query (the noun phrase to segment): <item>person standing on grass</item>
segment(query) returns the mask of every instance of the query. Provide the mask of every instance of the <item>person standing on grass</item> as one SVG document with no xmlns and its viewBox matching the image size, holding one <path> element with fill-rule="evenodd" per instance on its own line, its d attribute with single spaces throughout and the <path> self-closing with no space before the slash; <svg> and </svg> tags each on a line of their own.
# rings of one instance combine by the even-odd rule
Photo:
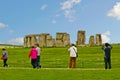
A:
<svg viewBox="0 0 120 80">
<path fill-rule="evenodd" d="M 1 59 L 2 59 L 4 64 L 3 67 L 8 67 L 7 61 L 8 59 L 8 53 L 4 47 L 2 50 L 2 55 Z"/>
<path fill-rule="evenodd" d="M 29 58 L 31 58 L 31 63 L 33 67 L 33 68 L 37 68 L 37 51 L 35 47 L 33 46 L 32 45 L 32 49 L 31 49 L 29 54 Z"/>
<path fill-rule="evenodd" d="M 68 50 L 70 53 L 70 57 L 69 68 L 72 68 L 72 63 L 73 65 L 73 67 L 76 68 L 76 63 L 77 53 L 77 49 L 73 43 L 70 48 Z"/>
<path fill-rule="evenodd" d="M 109 43 L 105 43 L 104 47 L 103 45 L 102 48 L 104 52 L 104 56 L 105 68 L 106 70 L 107 68 L 111 69 L 111 51 L 112 47 Z"/>
<path fill-rule="evenodd" d="M 37 67 L 40 68 L 41 68 L 40 62 L 40 58 L 41 48 L 40 50 L 39 44 L 35 44 L 35 47 L 37 51 Z"/>
</svg>

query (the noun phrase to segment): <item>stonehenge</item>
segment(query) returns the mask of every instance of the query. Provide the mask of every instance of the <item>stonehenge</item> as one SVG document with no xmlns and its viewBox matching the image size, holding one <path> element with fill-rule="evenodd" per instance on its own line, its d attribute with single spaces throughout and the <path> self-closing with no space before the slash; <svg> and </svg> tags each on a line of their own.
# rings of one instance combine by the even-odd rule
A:
<svg viewBox="0 0 120 80">
<path fill-rule="evenodd" d="M 89 39 L 89 46 L 101 46 L 102 44 L 102 39 L 101 34 L 96 34 L 95 38 L 94 35 L 91 35 Z"/>
<path fill-rule="evenodd" d="M 101 34 L 96 34 L 96 44 L 97 46 L 102 45 L 102 39 Z"/>
<path fill-rule="evenodd" d="M 43 34 L 36 34 L 26 35 L 24 38 L 24 47 L 29 47 L 33 46 L 33 45 L 38 43 L 40 47 L 47 47 L 45 46 L 50 47 L 51 47 L 55 45 L 55 39 L 53 38 L 52 37 L 50 34 L 46 33 L 41 33 Z M 38 40 L 37 38 L 38 36 Z"/>
<path fill-rule="evenodd" d="M 24 39 L 24 47 L 31 47 L 35 45 L 33 44 L 37 44 L 35 43 L 39 44 L 40 47 L 65 47 L 70 46 L 71 42 L 70 41 L 70 35 L 68 33 L 64 32 L 57 32 L 56 34 L 56 38 L 54 38 L 48 33 L 34 34 L 30 34 L 25 36 Z M 102 45 L 102 39 L 101 34 L 96 34 L 95 36 L 93 35 L 90 36 L 88 45 L 91 46 L 98 46 Z M 76 46 L 80 46 L 87 45 L 85 43 L 86 39 L 86 35 L 84 34 L 87 32 L 80 30 L 77 32 L 77 37 Z"/>
<path fill-rule="evenodd" d="M 77 46 L 80 46 L 85 45 L 85 31 L 78 31 L 77 36 Z"/>
<path fill-rule="evenodd" d="M 66 33 L 56 33 L 56 39 L 52 38 L 53 37 L 49 34 L 47 33 L 43 33 L 41 34 L 36 34 L 26 35 L 24 38 L 24 47 L 29 47 L 34 46 L 34 44 L 38 43 L 40 47 L 52 47 L 56 46 L 57 47 L 65 47 L 70 45 L 70 35 Z M 38 36 L 38 40 L 37 38 Z"/>
<path fill-rule="evenodd" d="M 89 46 L 95 46 L 95 42 L 94 35 L 91 35 L 89 39 Z"/>
<path fill-rule="evenodd" d="M 63 47 L 68 46 L 70 45 L 70 35 L 66 33 L 56 33 L 56 47 L 60 47 L 65 46 Z"/>
</svg>

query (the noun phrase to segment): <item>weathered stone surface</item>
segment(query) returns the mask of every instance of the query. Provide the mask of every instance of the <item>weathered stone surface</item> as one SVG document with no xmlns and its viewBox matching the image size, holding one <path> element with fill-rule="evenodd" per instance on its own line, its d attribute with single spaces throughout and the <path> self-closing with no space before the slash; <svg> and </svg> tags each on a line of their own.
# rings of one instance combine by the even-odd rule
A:
<svg viewBox="0 0 120 80">
<path fill-rule="evenodd" d="M 35 46 L 33 45 L 37 43 L 36 36 L 31 36 L 31 46 Z"/>
<path fill-rule="evenodd" d="M 43 33 L 45 34 L 40 34 L 39 38 L 40 36 L 39 41 L 40 48 L 41 47 L 46 47 L 47 43 L 47 39 L 46 41 L 47 37 L 47 35 L 50 35 L 48 34 L 47 34 Z"/>
<path fill-rule="evenodd" d="M 78 31 L 77 36 L 77 45 L 80 46 L 85 45 L 85 39 L 86 41 L 85 35 L 85 31 Z"/>
<path fill-rule="evenodd" d="M 55 39 L 50 39 L 52 40 L 48 39 L 47 41 L 47 45 L 45 46 L 50 47 L 56 46 L 55 45 Z"/>
<path fill-rule="evenodd" d="M 27 47 L 31 47 L 31 37 L 27 37 Z"/>
<path fill-rule="evenodd" d="M 24 47 L 27 47 L 27 37 L 24 37 Z"/>
<path fill-rule="evenodd" d="M 63 38 L 63 42 L 64 46 L 69 46 L 70 44 L 70 35 L 66 33 L 67 34 L 64 34 Z"/>
<path fill-rule="evenodd" d="M 68 46 L 70 45 L 70 35 L 66 33 L 56 33 L 56 45 L 54 46 L 58 47 L 62 47 L 65 46 L 63 47 Z"/>
<path fill-rule="evenodd" d="M 63 38 L 63 34 L 67 34 L 65 33 L 56 33 L 56 40 L 62 40 Z"/>
<path fill-rule="evenodd" d="M 70 44 L 70 35 L 68 33 L 62 32 L 57 32 L 56 35 L 56 39 L 52 38 L 52 36 L 51 35 L 47 33 L 37 34 L 30 34 L 25 36 L 24 39 L 24 47 L 30 47 L 37 43 L 41 46 L 39 47 L 53 47 L 54 46 L 59 47 L 63 47 L 71 45 Z M 85 32 L 85 31 L 80 30 L 79 32 L 78 30 L 77 37 L 77 43 L 76 41 L 77 46 L 84 46 L 85 44 L 86 37 Z M 89 46 L 92 46 L 97 45 L 99 45 L 97 46 L 102 45 L 102 41 L 101 34 L 96 34 L 96 42 L 95 44 L 94 36 L 90 36 L 89 41 Z"/>
<path fill-rule="evenodd" d="M 56 40 L 56 47 L 60 47 L 64 46 L 63 43 L 63 41 L 61 40 Z"/>
<path fill-rule="evenodd" d="M 102 39 L 101 34 L 96 34 L 96 45 L 98 46 L 102 45 Z"/>
<path fill-rule="evenodd" d="M 50 47 L 55 46 L 55 39 L 51 38 L 53 37 L 49 35 L 51 34 L 43 33 L 41 34 L 31 34 L 24 37 L 24 47 L 30 47 L 37 43 L 38 43 L 40 47 Z M 37 38 L 38 38 L 38 39 L 37 40 Z"/>
<path fill-rule="evenodd" d="M 46 38 L 47 42 L 47 46 L 46 44 L 47 47 L 51 47 L 55 46 L 55 39 L 51 38 L 53 37 L 49 35 L 47 35 L 47 40 Z"/>
<path fill-rule="evenodd" d="M 91 37 L 90 35 L 89 42 L 89 46 L 95 46 L 95 40 L 93 34 Z"/>
</svg>

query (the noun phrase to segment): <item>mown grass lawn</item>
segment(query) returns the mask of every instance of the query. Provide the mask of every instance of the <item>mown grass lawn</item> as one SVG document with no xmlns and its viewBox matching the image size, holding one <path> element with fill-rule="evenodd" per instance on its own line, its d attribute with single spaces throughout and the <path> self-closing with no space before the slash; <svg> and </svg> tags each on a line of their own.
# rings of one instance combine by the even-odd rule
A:
<svg viewBox="0 0 120 80">
<path fill-rule="evenodd" d="M 41 61 L 42 69 L 32 69 L 32 67 L 30 63 L 30 59 L 28 57 L 28 53 L 29 55 L 30 48 L 9 48 L 7 49 L 9 53 L 9 61 L 8 59 L 9 68 L 3 68 L 2 66 L 3 64 L 1 60 L 0 63 L 0 80 L 28 80 L 26 79 L 33 80 L 120 80 L 120 75 L 119 77 L 120 69 L 120 45 L 113 45 L 112 54 L 112 69 L 110 70 L 104 70 L 103 52 L 101 49 L 101 47 L 78 47 L 78 50 L 79 56 L 77 60 L 77 69 L 68 69 L 69 59 L 69 55 L 68 48 L 42 48 L 41 59 Z M 1 53 L 1 49 L 0 51 Z"/>
<path fill-rule="evenodd" d="M 113 70 L 115 69 L 109 70 L 85 70 L 75 69 L 77 70 L 71 69 L 62 69 L 64 70 L 60 69 L 61 70 L 57 69 L 1 69 L 0 72 L 0 80 L 120 80 L 120 76 L 119 75 L 120 71 L 119 69 Z"/>
</svg>

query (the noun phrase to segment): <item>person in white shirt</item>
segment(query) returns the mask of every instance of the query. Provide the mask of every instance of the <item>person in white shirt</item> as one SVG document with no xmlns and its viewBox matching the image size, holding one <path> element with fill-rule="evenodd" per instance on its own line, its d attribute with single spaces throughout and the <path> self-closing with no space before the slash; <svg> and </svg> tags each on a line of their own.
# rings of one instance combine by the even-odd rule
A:
<svg viewBox="0 0 120 80">
<path fill-rule="evenodd" d="M 73 43 L 70 48 L 68 50 L 70 53 L 70 59 L 69 68 L 72 68 L 72 64 L 73 62 L 73 67 L 76 68 L 76 63 L 77 53 L 77 49 Z"/>
<path fill-rule="evenodd" d="M 39 46 L 39 44 L 35 44 L 35 45 L 37 52 L 37 67 L 40 68 L 41 68 L 40 61 L 40 56 L 41 50 Z"/>
</svg>

